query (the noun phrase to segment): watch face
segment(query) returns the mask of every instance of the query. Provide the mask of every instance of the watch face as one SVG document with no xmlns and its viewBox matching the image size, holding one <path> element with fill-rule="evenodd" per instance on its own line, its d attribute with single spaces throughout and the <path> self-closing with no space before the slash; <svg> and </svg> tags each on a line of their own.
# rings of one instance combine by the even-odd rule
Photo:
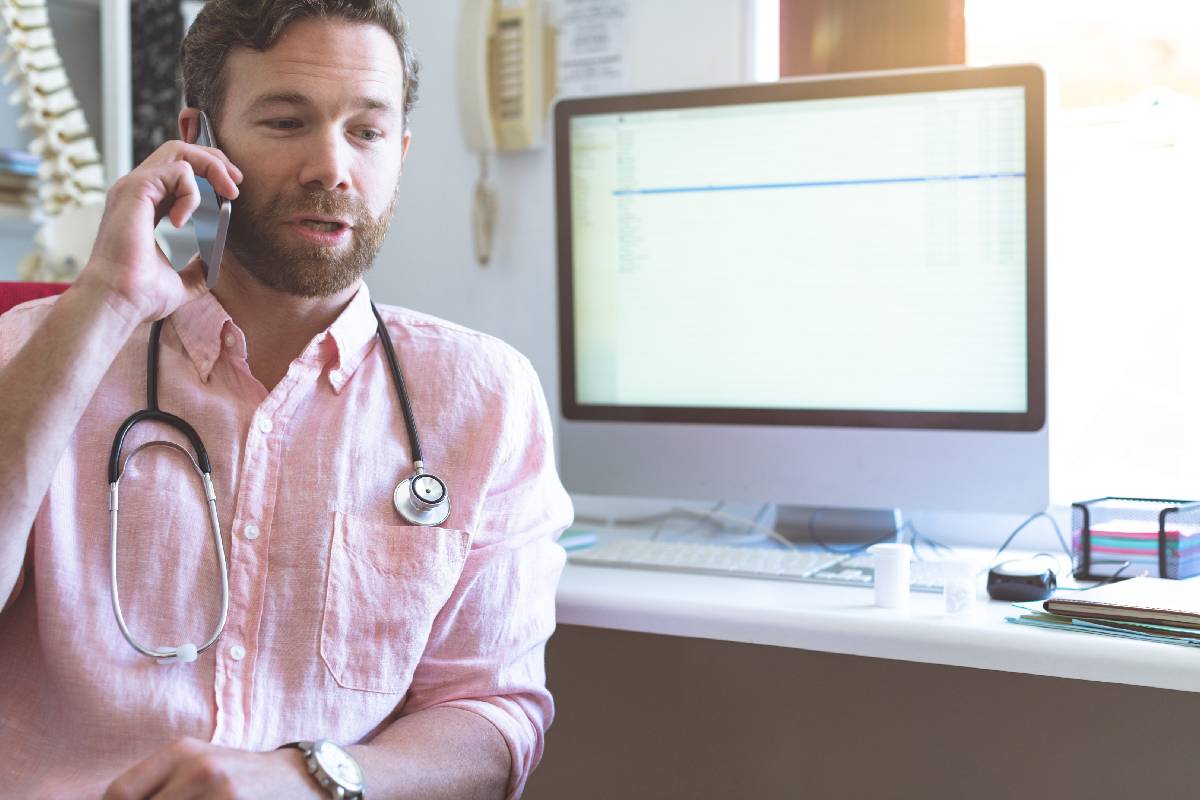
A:
<svg viewBox="0 0 1200 800">
<path fill-rule="evenodd" d="M 318 742 L 313 752 L 313 755 L 321 769 L 337 783 L 349 791 L 361 791 L 363 787 L 364 777 L 359 766 L 347 752 L 335 743 L 327 741 Z"/>
</svg>

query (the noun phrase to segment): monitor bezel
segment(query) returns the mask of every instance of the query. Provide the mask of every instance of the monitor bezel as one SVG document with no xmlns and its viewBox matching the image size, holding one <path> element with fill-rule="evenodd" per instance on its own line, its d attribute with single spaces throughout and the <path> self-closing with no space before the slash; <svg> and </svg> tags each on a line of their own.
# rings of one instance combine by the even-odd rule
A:
<svg viewBox="0 0 1200 800">
<path fill-rule="evenodd" d="M 1045 201 L 1045 75 L 1037 65 L 1012 65 L 999 67 L 926 69 L 827 76 L 727 87 L 558 100 L 554 112 L 557 251 L 558 261 L 558 330 L 561 413 L 566 420 L 703 424 L 757 425 L 1027 432 L 1040 431 L 1046 422 Z M 582 403 L 578 401 L 575 352 L 572 217 L 569 164 L 571 119 L 578 116 L 710 106 L 1004 87 L 1024 88 L 1026 173 L 1027 399 L 1025 412 L 960 412 L 881 410 L 739 408 L 700 406 L 631 406 Z"/>
</svg>

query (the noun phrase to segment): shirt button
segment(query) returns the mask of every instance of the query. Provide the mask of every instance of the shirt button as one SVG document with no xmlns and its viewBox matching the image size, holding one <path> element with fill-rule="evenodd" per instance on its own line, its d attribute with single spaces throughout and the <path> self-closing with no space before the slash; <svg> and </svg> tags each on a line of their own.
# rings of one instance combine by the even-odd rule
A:
<svg viewBox="0 0 1200 800">
<path fill-rule="evenodd" d="M 264 417 L 258 420 L 258 426 L 261 432 L 268 435 L 273 429 L 273 424 L 270 419 Z"/>
<path fill-rule="evenodd" d="M 226 347 L 231 348 L 235 346 L 236 342 L 236 338 L 231 334 L 227 334 L 224 338 L 224 343 Z"/>
<path fill-rule="evenodd" d="M 244 534 L 247 539 L 254 540 L 258 538 L 260 534 L 259 528 L 253 524 L 247 524 L 244 528 Z"/>
<path fill-rule="evenodd" d="M 199 363 L 199 367 L 201 372 L 208 372 L 211 366 L 211 362 L 204 360 Z"/>
<path fill-rule="evenodd" d="M 232 659 L 236 661 L 240 661 L 246 656 L 246 651 L 244 647 L 240 645 L 234 645 L 229 649 L 229 654 Z"/>
</svg>

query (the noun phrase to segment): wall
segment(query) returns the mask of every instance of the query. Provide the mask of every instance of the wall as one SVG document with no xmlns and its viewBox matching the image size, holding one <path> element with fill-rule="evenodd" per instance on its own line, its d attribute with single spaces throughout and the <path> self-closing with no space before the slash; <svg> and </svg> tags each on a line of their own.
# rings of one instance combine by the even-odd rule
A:
<svg viewBox="0 0 1200 800">
<path fill-rule="evenodd" d="M 538 371 L 554 409 L 558 382 L 555 311 L 555 233 L 552 144 L 532 152 L 508 154 L 492 158 L 492 182 L 500 197 L 499 222 L 492 263 L 483 269 L 474 262 L 470 233 L 470 203 L 479 168 L 478 157 L 462 145 L 457 96 L 457 38 L 461 2 L 426 3 L 404 0 L 422 69 L 421 96 L 412 120 L 414 135 L 393 227 L 369 281 L 377 299 L 426 311 L 503 338 L 525 353 Z M 753 75 L 751 41 L 754 10 L 762 0 L 628 0 L 627 51 L 629 92 L 749 81 Z M 71 76 L 94 132 L 100 134 L 98 10 L 86 1 L 52 0 L 52 22 Z M 920 529 L 931 535 L 995 545 L 1020 522 L 1020 518 L 961 519 L 937 515 L 915 519 Z M 13 279 L 17 262 L 28 250 L 34 226 L 0 220 L 0 280 Z M 578 498 L 580 513 L 636 514 L 658 509 L 661 504 Z M 23 142 L 15 128 L 16 110 L 0 103 L 0 146 Z M 1048 525 L 1021 535 L 1027 547 L 1056 547 Z"/>
<path fill-rule="evenodd" d="M 481 269 L 474 261 L 470 232 L 470 203 L 479 168 L 478 156 L 465 150 L 461 139 L 457 96 L 457 38 L 461 2 L 422 2 L 403 0 L 422 67 L 421 95 L 412 120 L 414 135 L 393 227 L 368 281 L 378 301 L 413 307 L 498 336 L 528 355 L 540 375 L 553 408 L 557 407 L 555 295 L 556 277 L 552 144 L 537 151 L 504 155 L 492 158 L 492 182 L 500 197 L 499 222 L 492 264 Z M 628 91 L 640 91 L 751 81 L 754 72 L 751 42 L 755 8 L 771 6 L 761 0 L 629 0 L 627 35 Z M 87 0 L 51 0 L 52 23 L 71 77 L 95 135 L 101 135 L 98 7 Z M 916 521 L 924 532 L 995 544 L 1021 520 L 1000 517 L 981 528 L 977 519 L 957 521 L 941 516 Z M 17 262 L 29 249 L 34 225 L 0 220 L 0 280 L 13 280 Z M 580 513 L 635 514 L 659 509 L 661 503 L 578 498 Z M 16 110 L 0 102 L 0 147 L 25 143 L 15 128 Z M 1048 528 L 1040 534 L 1043 548 L 1055 546 Z"/>
<path fill-rule="evenodd" d="M 413 134 L 394 225 L 368 282 L 376 299 L 429 312 L 503 338 L 529 356 L 551 396 L 556 389 L 555 240 L 552 145 L 535 152 L 507 154 L 492 159 L 491 176 L 501 202 L 493 261 L 483 269 L 475 263 L 470 234 L 470 203 L 479 168 L 478 156 L 466 151 L 461 139 L 456 89 L 456 46 L 460 3 L 409 3 L 405 4 L 422 69 L 420 98 L 411 122 Z M 628 32 L 629 91 L 740 82 L 745 75 L 746 3 L 741 0 L 630 0 Z"/>
<path fill-rule="evenodd" d="M 554 314 L 555 261 L 552 148 L 549 143 L 539 151 L 501 155 L 492 159 L 492 180 L 501 200 L 493 263 L 482 269 L 474 261 L 470 235 L 470 203 L 479 168 L 478 156 L 467 151 L 461 141 L 456 87 L 459 2 L 422 3 L 409 0 L 405 5 L 422 70 L 420 100 L 412 120 L 413 138 L 394 225 L 368 282 L 377 299 L 426 311 L 503 338 L 528 355 L 551 393 L 557 377 Z M 740 82 L 745 76 L 747 0 L 630 0 L 628 30 L 629 91 Z M 55 32 L 78 94 L 95 132 L 99 133 L 99 41 L 96 9 L 55 0 L 52 12 Z M 33 228 L 11 225 L 0 232 L 5 247 L 16 259 L 0 261 L 0 280 L 12 278 Z M 25 145 L 15 125 L 17 109 L 0 107 L 0 146 Z M 76 70 L 71 55 L 85 55 L 92 67 Z M 82 85 L 90 74 L 94 84 Z"/>
<path fill-rule="evenodd" d="M 501 155 L 492 159 L 492 182 L 500 197 L 499 220 L 493 260 L 485 269 L 475 264 L 470 235 L 470 205 L 480 159 L 462 145 L 457 101 L 457 40 L 461 2 L 403 2 L 422 69 L 420 99 L 412 120 L 413 137 L 394 225 L 368 282 L 377 300 L 422 310 L 500 337 L 527 354 L 552 395 L 557 380 L 554 306 L 555 238 L 552 147 L 549 143 L 539 151 Z M 738 82 L 748 77 L 746 47 L 750 0 L 629 0 L 628 45 L 628 90 L 635 91 Z M 99 134 L 99 45 L 97 9 L 65 0 L 53 0 L 53 25 L 71 76 L 93 130 Z M 0 280 L 14 279 L 17 262 L 27 250 L 34 226 L 0 224 L 0 248 L 12 256 L 0 255 Z M 0 146 L 25 145 L 15 126 L 17 109 L 0 107 Z M 83 54 L 92 67 L 75 70 L 73 53 Z"/>
<path fill-rule="evenodd" d="M 527 355 L 540 375 L 552 409 L 557 409 L 556 270 L 552 142 L 539 151 L 501 155 L 491 160 L 492 182 L 500 197 L 499 222 L 492 263 L 483 269 L 475 263 L 469 226 L 472 193 L 479 170 L 478 156 L 465 150 L 461 139 L 456 89 L 456 51 L 460 3 L 421 3 L 409 0 L 405 4 L 422 70 L 420 97 L 411 122 L 413 137 L 393 227 L 368 282 L 376 299 L 425 311 L 500 337 Z M 641 91 L 746 82 L 754 78 L 752 35 L 756 0 L 628 0 L 628 91 Z M 994 547 L 1021 522 L 1022 517 L 930 514 L 918 516 L 914 522 L 925 534 Z M 635 515 L 661 510 L 662 502 L 576 497 L 578 514 Z M 1017 544 L 1032 548 L 1058 548 L 1049 525 L 1029 527 Z M 756 508 L 738 509 L 752 516 Z"/>
</svg>

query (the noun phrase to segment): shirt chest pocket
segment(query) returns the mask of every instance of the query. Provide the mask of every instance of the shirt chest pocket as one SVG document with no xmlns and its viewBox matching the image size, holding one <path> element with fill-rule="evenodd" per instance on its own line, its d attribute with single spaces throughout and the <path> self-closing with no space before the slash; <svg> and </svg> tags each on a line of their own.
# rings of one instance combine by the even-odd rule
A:
<svg viewBox="0 0 1200 800">
<path fill-rule="evenodd" d="M 427 642 L 434 620 L 457 584 L 469 550 L 470 535 L 463 531 L 431 527 L 379 525 L 339 513 L 335 517 L 319 644 L 321 658 L 337 683 L 345 688 L 384 693 L 405 693 Z"/>
</svg>

